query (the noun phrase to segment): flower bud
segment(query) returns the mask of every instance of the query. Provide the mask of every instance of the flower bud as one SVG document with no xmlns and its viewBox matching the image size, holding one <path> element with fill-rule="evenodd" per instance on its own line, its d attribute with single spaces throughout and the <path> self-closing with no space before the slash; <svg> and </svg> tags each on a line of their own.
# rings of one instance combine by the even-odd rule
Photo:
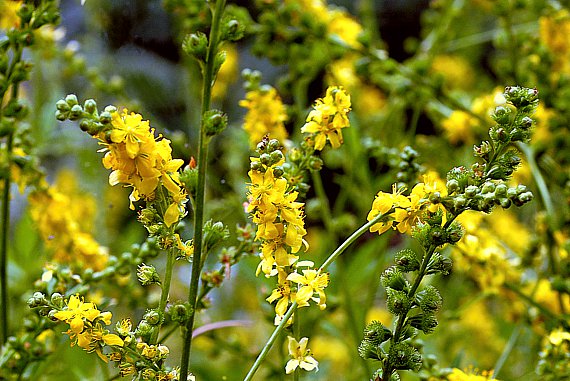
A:
<svg viewBox="0 0 570 381">
<path fill-rule="evenodd" d="M 266 166 L 270 166 L 271 160 L 270 154 L 264 153 L 260 155 L 260 161 L 262 164 Z"/>
<path fill-rule="evenodd" d="M 479 191 L 479 189 L 477 186 L 471 185 L 465 189 L 465 195 L 470 198 L 474 197 Z"/>
<path fill-rule="evenodd" d="M 494 111 L 492 118 L 496 123 L 501 124 L 505 124 L 509 123 L 510 119 L 511 110 L 509 108 L 502 106 L 497 106 Z"/>
<path fill-rule="evenodd" d="M 485 194 L 487 193 L 491 193 L 495 191 L 495 184 L 492 182 L 489 181 L 484 183 L 481 189 L 481 193 Z"/>
<path fill-rule="evenodd" d="M 446 186 L 447 189 L 450 194 L 455 192 L 459 190 L 459 183 L 457 180 L 453 179 L 447 181 Z"/>
<path fill-rule="evenodd" d="M 420 330 L 426 334 L 433 333 L 438 324 L 436 317 L 432 314 L 427 313 L 423 313 L 412 317 L 409 320 L 410 325 L 415 328 Z"/>
<path fill-rule="evenodd" d="M 226 128 L 227 124 L 227 115 L 218 110 L 210 110 L 205 113 L 203 117 L 204 121 L 204 125 L 205 131 L 207 136 L 214 136 L 220 133 Z"/>
<path fill-rule="evenodd" d="M 406 292 L 397 290 L 392 288 L 387 288 L 386 292 L 387 294 L 387 307 L 389 311 L 395 315 L 402 315 L 406 314 L 409 310 L 411 306 L 411 302 Z"/>
<path fill-rule="evenodd" d="M 406 272 L 415 271 L 419 269 L 421 264 L 417 254 L 413 251 L 409 249 L 405 249 L 398 252 L 395 257 L 395 262 L 400 270 Z"/>
<path fill-rule="evenodd" d="M 184 38 L 182 45 L 183 50 L 188 54 L 201 61 L 205 61 L 207 52 L 208 38 L 204 33 L 200 32 L 196 32 L 189 35 Z"/>
<path fill-rule="evenodd" d="M 401 272 L 395 267 L 390 267 L 384 271 L 384 272 L 381 276 L 381 280 L 384 287 L 402 291 L 408 289 L 408 283 Z"/>
<path fill-rule="evenodd" d="M 56 102 L 56 109 L 59 111 L 63 112 L 67 112 L 69 111 L 71 107 L 69 105 L 65 100 L 61 99 L 60 100 Z"/>
<path fill-rule="evenodd" d="M 143 319 L 147 321 L 149 325 L 156 325 L 160 324 L 161 320 L 161 314 L 157 311 L 153 309 L 154 310 L 149 310 L 144 314 Z"/>
<path fill-rule="evenodd" d="M 62 308 L 64 304 L 64 300 L 63 296 L 59 293 L 55 292 L 57 293 L 53 293 L 50 298 L 51 303 L 57 307 Z"/>
<path fill-rule="evenodd" d="M 185 303 L 180 302 L 174 304 L 170 306 L 167 312 L 173 322 L 176 322 L 181 325 L 185 324 L 188 318 L 190 313 L 191 307 Z"/>
<path fill-rule="evenodd" d="M 119 336 L 124 337 L 128 336 L 131 332 L 132 328 L 132 323 L 130 319 L 126 318 L 127 319 L 123 319 L 116 323 L 115 328 L 115 329 Z"/>
<path fill-rule="evenodd" d="M 281 151 L 280 150 L 276 150 L 272 152 L 271 152 L 270 156 L 272 164 L 273 165 L 277 163 L 283 159 L 283 155 Z"/>
<path fill-rule="evenodd" d="M 72 106 L 78 105 L 78 100 L 76 95 L 74 94 L 70 94 L 65 97 L 65 103 L 66 101 L 69 106 L 70 107 L 74 107 Z"/>
<path fill-rule="evenodd" d="M 84 109 L 87 113 L 92 114 L 94 114 L 97 110 L 97 105 L 94 99 L 89 99 L 84 102 Z"/>
<path fill-rule="evenodd" d="M 229 238 L 229 232 L 228 228 L 224 226 L 223 222 L 217 222 L 213 223 L 211 219 L 204 224 L 204 243 L 205 247 L 210 248 L 214 247 L 217 244 Z"/>
<path fill-rule="evenodd" d="M 159 274 L 157 272 L 154 266 L 142 263 L 142 264 L 138 266 L 137 271 L 137 277 L 140 282 L 143 286 L 154 284 L 159 284 L 161 283 Z"/>
<path fill-rule="evenodd" d="M 112 117 L 111 113 L 107 111 L 103 111 L 100 115 L 99 117 L 99 121 L 103 124 L 107 124 L 111 122 L 112 121 Z"/>
<path fill-rule="evenodd" d="M 389 350 L 388 357 L 388 362 L 398 370 L 411 370 L 415 371 L 419 370 L 422 364 L 422 359 L 420 354 L 418 350 L 410 345 L 404 342 L 398 342 L 391 346 Z"/>
<path fill-rule="evenodd" d="M 75 120 L 79 119 L 82 115 L 83 111 L 83 109 L 79 104 L 72 106 L 69 113 L 69 119 L 71 120 Z"/>
<path fill-rule="evenodd" d="M 271 139 L 267 144 L 267 151 L 270 153 L 274 151 L 279 150 L 282 148 L 280 142 L 276 139 Z"/>
<path fill-rule="evenodd" d="M 435 287 L 431 286 L 427 286 L 426 288 L 419 292 L 416 296 L 416 300 L 420 308 L 425 312 L 437 312 L 441 308 L 442 304 L 442 300 L 441 296 L 439 292 Z"/>
<path fill-rule="evenodd" d="M 273 168 L 273 176 L 276 178 L 281 178 L 279 177 L 283 176 L 284 172 L 283 168 L 279 166 L 277 166 Z"/>
<path fill-rule="evenodd" d="M 393 336 L 391 330 L 386 327 L 378 321 L 374 320 L 365 327 L 364 333 L 364 337 L 363 341 L 366 341 L 375 346 L 379 346 L 382 343 L 388 340 Z"/>
<path fill-rule="evenodd" d="M 382 360 L 382 349 L 379 347 L 374 345 L 367 341 L 363 340 L 360 344 L 358 348 L 358 352 L 360 356 L 364 359 Z"/>
<path fill-rule="evenodd" d="M 520 126 L 524 129 L 528 129 L 532 127 L 533 123 L 533 119 L 527 116 L 523 117 L 520 123 Z"/>
</svg>

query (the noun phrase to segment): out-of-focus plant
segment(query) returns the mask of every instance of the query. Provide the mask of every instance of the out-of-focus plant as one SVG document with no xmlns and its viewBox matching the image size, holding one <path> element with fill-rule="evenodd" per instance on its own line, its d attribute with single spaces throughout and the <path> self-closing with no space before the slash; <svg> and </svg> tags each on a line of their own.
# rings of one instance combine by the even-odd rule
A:
<svg viewBox="0 0 570 381">
<path fill-rule="evenodd" d="M 0 277 L 0 379 L 20 380 L 46 378 L 170 380 L 217 379 L 267 379 L 480 380 L 525 378 L 555 380 L 569 378 L 568 360 L 570 295 L 569 266 L 570 177 L 567 134 L 569 98 L 570 10 L 557 0 L 435 1 L 417 11 L 422 31 L 409 36 L 402 47 L 394 45 L 385 8 L 365 0 L 347 9 L 322 0 L 257 1 L 239 6 L 223 1 L 163 0 L 164 16 L 156 1 L 129 4 L 83 1 L 72 6 L 54 1 L 0 1 L 0 121 L 2 214 Z M 125 49 L 117 49 L 117 60 L 102 48 L 102 37 L 123 34 Z M 85 16 L 86 27 L 72 37 L 69 9 Z M 166 44 L 156 43 L 167 31 L 149 15 L 164 17 L 173 27 Z M 168 60 L 143 52 L 145 42 Z M 99 188 L 104 175 L 112 187 Z"/>
</svg>

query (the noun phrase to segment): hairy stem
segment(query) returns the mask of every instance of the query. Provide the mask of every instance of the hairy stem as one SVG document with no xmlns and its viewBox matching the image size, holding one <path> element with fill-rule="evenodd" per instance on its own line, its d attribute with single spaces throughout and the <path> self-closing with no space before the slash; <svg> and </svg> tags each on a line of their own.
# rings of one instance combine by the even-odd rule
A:
<svg viewBox="0 0 570 381">
<path fill-rule="evenodd" d="M 215 7 L 212 16 L 212 24 L 203 77 L 202 105 L 201 110 L 201 129 L 199 137 L 198 158 L 198 174 L 194 221 L 194 253 L 188 300 L 191 308 L 188 320 L 184 330 L 184 340 L 183 351 L 181 361 L 180 380 L 186 380 L 188 372 L 193 330 L 196 312 L 197 302 L 198 288 L 201 270 L 203 243 L 203 227 L 205 200 L 205 193 L 206 171 L 208 155 L 208 140 L 204 126 L 204 114 L 210 109 L 212 88 L 214 77 L 214 63 L 217 52 L 220 30 L 220 24 L 223 11 L 225 4 L 225 0 L 216 0 Z"/>
</svg>

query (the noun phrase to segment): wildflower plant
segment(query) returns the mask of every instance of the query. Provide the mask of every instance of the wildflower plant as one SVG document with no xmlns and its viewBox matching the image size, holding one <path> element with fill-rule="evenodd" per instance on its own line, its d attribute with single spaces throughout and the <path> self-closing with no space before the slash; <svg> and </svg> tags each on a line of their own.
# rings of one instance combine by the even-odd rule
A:
<svg viewBox="0 0 570 381">
<path fill-rule="evenodd" d="M 415 9 L 421 33 L 398 26 L 398 33 L 391 32 L 387 5 L 377 9 L 371 0 L 347 8 L 322 0 L 260 1 L 227 5 L 225 0 L 197 1 L 169 0 L 133 4 L 0 0 L 0 189 L 2 193 L 0 243 L 0 380 L 81 378 L 149 380 L 254 379 L 491 380 L 529 378 L 556 380 L 568 378 L 570 278 L 570 184 L 567 130 L 570 105 L 568 69 L 570 10 L 555 0 L 437 1 Z M 400 47 L 397 37 L 404 29 L 409 35 Z M 86 20 L 83 28 L 69 24 L 71 20 Z"/>
</svg>

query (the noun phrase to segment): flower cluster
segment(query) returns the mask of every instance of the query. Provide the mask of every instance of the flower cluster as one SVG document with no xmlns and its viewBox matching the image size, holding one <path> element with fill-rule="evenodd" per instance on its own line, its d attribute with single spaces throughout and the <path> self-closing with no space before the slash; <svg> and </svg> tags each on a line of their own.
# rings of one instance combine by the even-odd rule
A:
<svg viewBox="0 0 570 381">
<path fill-rule="evenodd" d="M 251 90 L 246 93 L 246 99 L 240 101 L 238 104 L 248 110 L 244 122 L 244 130 L 248 133 L 250 145 L 253 147 L 267 134 L 271 138 L 283 141 L 287 138 L 287 132 L 284 124 L 288 118 L 286 109 L 276 89 L 268 85 L 265 85 Z"/>
<path fill-rule="evenodd" d="M 303 261 L 298 262 L 299 258 L 297 254 L 306 243 L 303 238 L 307 234 L 304 225 L 303 203 L 297 201 L 298 192 L 292 190 L 283 176 L 284 172 L 282 166 L 284 158 L 277 140 L 265 137 L 258 145 L 259 158 L 251 158 L 250 180 L 247 211 L 251 214 L 253 221 L 257 226 L 257 230 L 255 239 L 261 241 L 260 253 L 261 261 L 258 267 L 258 273 L 263 272 L 267 277 L 278 276 L 278 286 L 267 299 L 270 303 L 277 301 L 275 309 L 276 315 L 275 324 L 281 321 L 290 303 L 296 301 L 299 307 L 308 306 L 311 299 L 315 301 L 323 310 L 326 306 L 324 289 L 328 284 L 328 274 L 307 268 L 302 271 L 303 276 L 295 271 L 299 267 L 311 267 L 313 262 Z M 297 291 L 294 290 L 293 283 L 297 283 Z"/>
<path fill-rule="evenodd" d="M 125 343 L 120 337 L 115 334 L 111 334 L 104 326 L 111 324 L 111 320 L 112 316 L 111 312 L 102 312 L 97 309 L 94 303 L 86 302 L 77 295 L 72 295 L 66 303 L 66 307 L 61 310 L 54 313 L 53 318 L 66 323 L 70 326 L 66 333 L 70 338 L 72 346 L 77 345 L 88 352 L 95 352 L 103 361 L 108 362 L 108 357 L 101 352 L 105 346 L 115 346 L 122 347 Z"/>
<path fill-rule="evenodd" d="M 140 200 L 150 201 L 165 199 L 164 203 L 160 202 L 160 212 L 165 225 L 169 227 L 178 221 L 184 213 L 184 205 L 187 200 L 186 192 L 181 186 L 178 172 L 184 160 L 172 158 L 171 142 L 161 135 L 155 136 L 155 130 L 151 128 L 148 121 L 143 121 L 141 114 L 131 113 L 126 109 L 119 113 L 114 106 L 109 106 L 99 116 L 94 100 L 86 100 L 84 107 L 78 104 L 77 98 L 73 95 L 69 95 L 65 99 L 57 102 L 56 117 L 61 120 L 69 119 L 74 120 L 83 118 L 80 124 L 81 128 L 97 139 L 103 147 L 100 151 L 105 153 L 103 160 L 103 165 L 112 171 L 109 177 L 110 185 L 124 184 L 133 188 L 129 197 L 130 201 L 130 208 L 134 209 L 134 202 Z M 168 196 L 163 193 L 163 188 L 167 190 Z"/>
<path fill-rule="evenodd" d="M 567 378 L 570 374 L 570 333 L 567 329 L 558 328 L 554 330 L 544 339 L 542 351 L 540 353 L 540 359 L 537 368 L 537 373 L 541 376 L 541 380 L 561 380 Z"/>
<path fill-rule="evenodd" d="M 96 271 L 103 270 L 109 257 L 107 248 L 99 245 L 90 232 L 94 221 L 96 206 L 92 197 L 78 192 L 76 180 L 70 172 L 60 172 L 55 185 L 31 192 L 28 198 L 30 205 L 31 216 L 38 228 L 40 235 L 48 248 L 53 251 L 53 260 L 59 263 L 72 265 L 78 268 L 90 268 Z"/>
<path fill-rule="evenodd" d="M 342 128 L 349 127 L 350 123 L 348 117 L 348 113 L 351 109 L 351 102 L 350 97 L 342 87 L 331 86 L 327 89 L 325 97 L 317 99 L 313 108 L 314 108 L 309 114 L 304 125 L 301 130 L 301 132 L 314 134 L 314 149 L 319 151 L 323 149 L 328 139 L 333 148 L 338 148 L 343 143 Z"/>
<path fill-rule="evenodd" d="M 423 176 L 424 181 L 415 185 L 408 196 L 403 195 L 404 189 L 397 189 L 394 183 L 392 193 L 378 192 L 373 203 L 372 208 L 367 217 L 368 221 L 371 221 L 379 215 L 386 215 L 381 221 L 371 226 L 370 231 L 381 234 L 392 228 L 402 233 L 411 233 L 413 227 L 423 220 L 426 216 L 439 212 L 441 218 L 441 222 L 445 224 L 445 208 L 437 201 L 448 194 L 444 183 L 433 172 Z"/>
</svg>

